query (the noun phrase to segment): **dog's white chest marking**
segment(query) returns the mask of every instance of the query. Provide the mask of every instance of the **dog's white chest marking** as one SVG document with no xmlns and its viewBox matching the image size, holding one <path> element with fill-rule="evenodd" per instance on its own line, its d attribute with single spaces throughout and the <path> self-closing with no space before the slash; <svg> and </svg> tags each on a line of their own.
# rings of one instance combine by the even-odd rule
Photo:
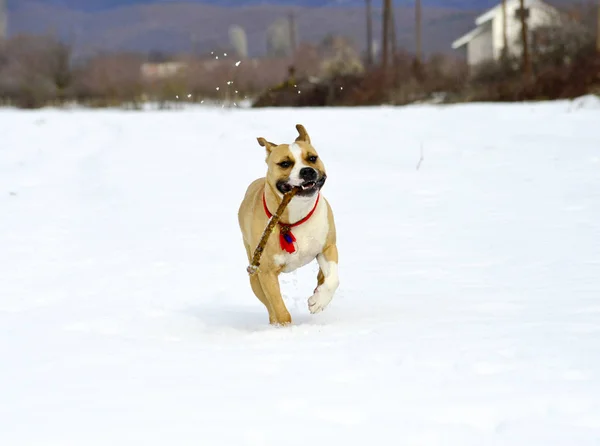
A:
<svg viewBox="0 0 600 446">
<path fill-rule="evenodd" d="M 283 266 L 282 272 L 291 272 L 306 265 L 316 258 L 323 250 L 329 230 L 329 224 L 326 203 L 322 196 L 314 213 L 309 220 L 298 226 L 292 228 L 291 231 L 296 239 L 295 246 L 297 250 L 293 253 L 282 252 L 275 255 L 274 259 L 276 266 Z M 310 200 L 299 200 L 294 203 L 295 199 L 300 197 L 295 197 L 290 204 L 288 208 L 290 217 L 302 216 L 291 221 L 298 221 L 310 212 L 314 203 L 314 199 Z"/>
</svg>

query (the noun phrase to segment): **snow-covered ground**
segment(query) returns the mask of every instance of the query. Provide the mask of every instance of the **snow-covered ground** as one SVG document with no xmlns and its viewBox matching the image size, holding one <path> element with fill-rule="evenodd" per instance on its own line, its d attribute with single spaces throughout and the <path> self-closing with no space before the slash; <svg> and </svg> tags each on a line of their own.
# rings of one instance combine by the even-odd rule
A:
<svg viewBox="0 0 600 446">
<path fill-rule="evenodd" d="M 0 444 L 4 446 L 209 445 L 317 445 L 584 446 L 600 444 L 600 102 L 589 97 L 583 101 L 509 105 L 422 106 L 366 109 L 228 110 L 200 108 L 166 112 L 0 110 Z M 316 263 L 284 277 L 282 287 L 295 324 L 288 328 L 270 328 L 265 310 L 250 290 L 236 211 L 248 183 L 265 172 L 264 151 L 254 139 L 260 135 L 276 142 L 292 141 L 298 121 L 306 126 L 328 169 L 329 179 L 324 191 L 335 212 L 339 238 L 341 286 L 331 305 L 322 315 L 310 316 L 306 301 L 315 286 Z"/>
</svg>

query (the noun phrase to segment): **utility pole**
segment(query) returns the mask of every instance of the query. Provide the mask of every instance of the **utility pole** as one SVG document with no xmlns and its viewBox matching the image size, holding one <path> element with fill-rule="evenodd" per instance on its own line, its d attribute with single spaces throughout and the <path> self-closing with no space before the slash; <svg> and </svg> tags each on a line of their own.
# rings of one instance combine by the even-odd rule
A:
<svg viewBox="0 0 600 446">
<path fill-rule="evenodd" d="M 392 2 L 390 6 L 390 24 L 391 30 L 390 34 L 391 42 L 391 49 L 392 73 L 392 81 L 394 87 L 398 87 L 399 78 L 398 73 L 398 65 L 396 61 L 397 49 L 397 41 L 396 28 L 395 13 Z"/>
<path fill-rule="evenodd" d="M 370 68 L 373 64 L 373 44 L 372 21 L 372 0 L 366 0 L 366 33 L 367 43 L 366 47 L 367 51 L 367 63 Z"/>
<path fill-rule="evenodd" d="M 415 0 L 415 17 L 416 25 L 415 23 L 416 37 L 416 60 L 418 65 L 420 66 L 422 61 L 422 9 L 421 0 Z"/>
<path fill-rule="evenodd" d="M 393 2 L 390 2 L 390 38 L 390 42 L 392 61 L 393 65 L 395 62 L 396 49 L 397 39 L 396 32 L 395 13 L 393 5 Z"/>
<path fill-rule="evenodd" d="M 526 77 L 530 77 L 532 73 L 531 60 L 530 61 L 529 46 L 528 37 L 527 20 L 528 12 L 525 8 L 524 4 L 524 0 L 520 0 L 520 8 L 519 12 L 521 23 L 521 31 L 523 51 L 522 55 L 523 73 Z"/>
<path fill-rule="evenodd" d="M 600 55 L 600 0 L 598 0 L 597 11 L 597 27 L 596 46 L 597 51 Z"/>
<path fill-rule="evenodd" d="M 296 49 L 296 31 L 295 14 L 292 10 L 289 15 L 289 31 L 290 35 L 289 35 L 292 54 L 292 56 L 295 55 Z"/>
<path fill-rule="evenodd" d="M 508 48 L 507 25 L 507 13 L 506 0 L 502 0 L 502 17 L 503 25 L 502 29 L 503 33 L 503 38 L 502 59 L 505 61 L 508 55 Z"/>
<path fill-rule="evenodd" d="M 198 38 L 196 34 L 197 33 L 190 33 L 190 37 L 191 51 L 192 57 L 196 57 L 197 56 L 198 42 Z"/>
<path fill-rule="evenodd" d="M 386 71 L 388 66 L 389 46 L 389 38 L 391 11 L 391 0 L 383 0 L 383 34 L 382 41 L 383 45 L 382 64 L 383 70 Z"/>
</svg>

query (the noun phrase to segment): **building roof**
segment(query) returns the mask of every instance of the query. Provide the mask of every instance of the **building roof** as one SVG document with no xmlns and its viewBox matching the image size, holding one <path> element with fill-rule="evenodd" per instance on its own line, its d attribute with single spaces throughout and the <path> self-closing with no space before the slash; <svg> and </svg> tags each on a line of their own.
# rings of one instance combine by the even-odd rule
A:
<svg viewBox="0 0 600 446">
<path fill-rule="evenodd" d="M 456 40 L 452 43 L 452 48 L 455 49 L 459 48 L 467 44 L 474 38 L 480 34 L 484 31 L 484 26 L 479 26 L 463 36 Z"/>
</svg>

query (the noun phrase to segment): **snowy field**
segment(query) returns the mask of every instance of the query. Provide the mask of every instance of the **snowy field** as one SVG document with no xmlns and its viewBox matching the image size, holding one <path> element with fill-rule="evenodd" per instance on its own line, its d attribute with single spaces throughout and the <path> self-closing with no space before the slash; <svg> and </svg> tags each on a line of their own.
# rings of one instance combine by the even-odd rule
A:
<svg viewBox="0 0 600 446">
<path fill-rule="evenodd" d="M 600 101 L 588 98 L 574 102 L 506 105 L 417 106 L 402 108 L 291 110 L 227 110 L 203 108 L 166 112 L 0 110 L 0 442 L 1 446 L 224 445 L 579 446 L 600 445 Z M 245 255 L 237 223 L 237 209 L 249 182 L 265 173 L 264 150 L 255 142 L 258 135 L 280 143 L 295 139 L 295 123 L 304 123 L 329 172 L 324 192 L 334 210 L 338 228 L 341 286 L 326 312 L 310 316 L 306 302 L 316 284 L 317 263 L 283 277 L 282 288 L 295 325 L 287 328 L 269 327 L 266 311 L 249 289 Z"/>
</svg>

